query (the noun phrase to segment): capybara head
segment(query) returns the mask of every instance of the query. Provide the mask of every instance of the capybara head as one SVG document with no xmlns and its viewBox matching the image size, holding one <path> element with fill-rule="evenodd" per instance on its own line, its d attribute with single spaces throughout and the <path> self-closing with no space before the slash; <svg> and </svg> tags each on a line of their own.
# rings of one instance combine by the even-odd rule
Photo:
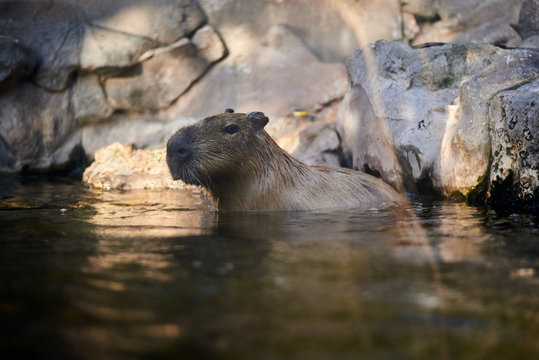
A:
<svg viewBox="0 0 539 360">
<path fill-rule="evenodd" d="M 251 160 L 250 154 L 260 147 L 266 135 L 263 129 L 268 122 L 268 118 L 262 112 L 252 112 L 248 114 L 236 113 L 231 109 L 227 109 L 224 113 L 208 117 L 195 124 L 183 128 L 178 131 L 167 141 L 167 163 L 174 180 L 180 179 L 186 183 L 210 187 L 221 178 L 230 178 Z"/>
</svg>

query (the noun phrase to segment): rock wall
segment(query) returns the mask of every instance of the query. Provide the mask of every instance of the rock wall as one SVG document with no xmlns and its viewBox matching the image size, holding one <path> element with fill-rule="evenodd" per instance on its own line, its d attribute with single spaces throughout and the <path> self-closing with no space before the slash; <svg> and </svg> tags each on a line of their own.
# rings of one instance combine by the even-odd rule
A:
<svg viewBox="0 0 539 360">
<path fill-rule="evenodd" d="M 122 0 L 116 1 L 49 0 L 0 1 L 0 172 L 62 168 L 82 152 L 91 160 L 95 151 L 116 141 L 133 144 L 140 149 L 162 147 L 167 137 L 178 127 L 231 106 L 239 111 L 263 110 L 274 120 L 290 115 L 292 107 L 301 106 L 315 112 L 343 97 L 346 90 L 346 71 L 341 61 L 351 49 L 379 38 L 400 39 L 400 9 L 398 0 L 386 0 L 375 6 L 369 1 L 270 1 Z M 368 15 L 380 6 L 387 7 L 382 24 L 364 35 L 358 23 L 373 24 Z M 345 14 L 347 22 L 343 24 L 341 19 Z M 334 41 L 336 33 L 340 40 Z"/>
<path fill-rule="evenodd" d="M 523 54 L 533 64 L 534 53 L 469 43 L 493 43 L 509 46 L 538 47 L 537 0 L 263 0 L 123 0 L 111 1 L 55 0 L 0 1 L 0 172 L 11 172 L 73 168 L 93 158 L 95 151 L 117 141 L 148 149 L 162 148 L 169 135 L 185 124 L 232 106 L 238 111 L 263 110 L 271 119 L 269 130 L 286 149 L 307 163 L 337 166 L 346 161 L 342 149 L 354 154 L 355 165 L 379 174 L 396 187 L 410 189 L 430 183 L 431 190 L 448 194 L 458 191 L 465 193 L 477 185 L 477 177 L 500 178 L 500 183 L 535 184 L 528 170 L 536 143 L 518 140 L 514 132 L 507 133 L 514 146 L 479 124 L 468 131 L 456 119 L 464 117 L 478 124 L 494 117 L 494 108 L 510 113 L 504 100 L 516 96 L 523 105 L 521 86 L 533 82 L 517 57 Z M 359 61 L 380 63 L 387 71 L 378 87 L 394 96 L 392 106 L 388 106 L 364 82 Z M 494 144 L 494 137 L 506 141 L 498 147 L 516 149 L 527 154 L 526 161 L 504 158 L 503 172 L 489 173 L 492 159 L 483 157 Z M 354 49 L 364 48 L 380 39 L 402 41 L 380 58 L 360 59 L 360 53 L 354 53 L 347 65 L 353 87 L 349 88 L 344 60 Z M 414 50 L 403 45 L 437 41 L 467 44 L 450 46 L 442 55 L 433 54 L 440 47 Z M 428 150 L 437 141 L 444 145 L 446 157 L 457 165 L 445 166 L 440 153 Z M 518 124 L 528 123 L 520 132 L 534 129 L 534 123 L 514 108 Z M 400 119 L 414 119 L 416 132 L 404 132 Z M 312 115 L 299 119 L 291 114 L 294 107 L 304 108 Z M 457 168 L 468 156 L 478 171 Z M 434 141 L 423 142 L 423 129 L 428 127 Z M 500 114 L 500 121 L 488 120 L 500 128 L 506 119 Z M 415 52 L 428 55 L 430 63 L 416 57 Z M 487 86 L 491 89 L 479 99 L 473 98 Z M 499 59 L 514 59 L 505 64 L 492 65 Z M 360 144 L 358 132 L 370 135 Z M 333 123 L 342 100 L 338 124 Z M 445 134 L 455 132 L 451 143 Z M 518 91 L 500 98 L 501 92 Z M 502 85 L 498 84 L 497 76 L 505 77 Z M 368 122 L 366 118 L 389 120 Z"/>
</svg>

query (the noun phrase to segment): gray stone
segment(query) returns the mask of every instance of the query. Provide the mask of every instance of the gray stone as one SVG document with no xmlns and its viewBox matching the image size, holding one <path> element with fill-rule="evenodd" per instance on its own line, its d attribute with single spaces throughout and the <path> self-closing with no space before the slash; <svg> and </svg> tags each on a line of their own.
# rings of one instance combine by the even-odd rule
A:
<svg viewBox="0 0 539 360">
<path fill-rule="evenodd" d="M 504 200 L 514 201 L 521 205 L 539 205 L 539 81 L 516 88 L 498 93 L 493 99 L 489 110 L 492 162 L 489 177 L 489 194 L 493 201 L 500 202 Z"/>
<path fill-rule="evenodd" d="M 539 35 L 537 35 L 529 37 L 522 42 L 521 47 L 539 49 Z"/>
<path fill-rule="evenodd" d="M 135 64 L 141 54 L 150 49 L 163 46 L 174 42 L 190 34 L 205 23 L 206 19 L 195 0 L 161 0 L 143 1 L 122 0 L 111 2 L 89 2 L 79 1 L 80 5 L 88 14 L 89 20 L 86 24 L 85 33 L 80 55 L 81 68 L 89 70 L 105 67 L 123 67 Z"/>
<path fill-rule="evenodd" d="M 78 126 L 83 126 L 89 123 L 99 122 L 109 118 L 113 111 L 113 109 L 106 100 L 104 91 L 97 75 L 91 74 L 81 74 L 77 79 L 72 89 L 71 95 L 71 99 L 75 121 L 77 122 Z"/>
<path fill-rule="evenodd" d="M 475 187 L 488 172 L 488 168 L 490 161 L 490 142 L 488 113 L 492 100 L 497 93 L 509 89 L 516 88 L 533 81 L 539 76 L 539 53 L 533 51 L 517 50 L 505 50 L 486 68 L 461 85 L 459 97 L 459 108 L 456 114 L 456 122 L 446 128 L 448 135 L 446 145 L 442 150 L 442 160 L 444 192 L 449 193 L 456 191 L 466 194 Z"/>
<path fill-rule="evenodd" d="M 128 109 L 132 111 L 153 111 L 167 107 L 180 96 L 197 80 L 201 77 L 214 62 L 222 58 L 225 54 L 225 49 L 222 42 L 211 26 L 207 26 L 196 32 L 193 42 L 186 38 L 163 48 L 153 49 L 141 55 L 140 60 L 141 64 L 133 68 L 122 77 L 112 77 L 105 80 L 105 88 L 109 102 L 117 109 Z M 200 52 L 196 45 L 200 45 Z"/>
<path fill-rule="evenodd" d="M 271 1 L 235 0 L 199 0 L 212 25 L 217 28 L 232 55 L 236 50 L 250 53 L 247 48 L 250 42 L 257 43 L 263 42 L 270 29 L 276 25 L 286 25 L 315 54 L 324 62 L 342 62 L 352 50 L 380 39 L 397 40 L 402 38 L 402 30 L 400 0 L 341 0 L 337 1 L 317 0 Z"/>
<path fill-rule="evenodd" d="M 69 98 L 68 93 L 50 93 L 40 89 L 29 83 L 23 83 L 14 89 L 0 94 L 0 136 L 11 157 L 16 160 L 11 162 L 11 166 L 1 170 L 9 172 L 18 171 L 24 167 L 44 169 L 51 165 L 50 155 L 59 147 L 67 136 L 75 130 L 69 106 Z"/>
<path fill-rule="evenodd" d="M 41 87 L 55 91 L 65 90 L 69 86 L 71 73 L 77 68 L 79 63 L 80 43 L 84 33 L 84 16 L 76 7 L 68 3 L 52 3 L 48 1 L 5 1 L 0 3 L 0 34 L 6 35 L 18 38 L 21 44 L 31 52 L 38 60 L 38 67 L 33 79 Z"/>
<path fill-rule="evenodd" d="M 379 173 L 382 178 L 396 187 L 404 185 L 410 191 L 422 192 L 417 184 L 430 184 L 429 192 L 433 190 L 448 196 L 457 191 L 467 195 L 488 176 L 491 148 L 491 138 L 489 120 L 489 110 L 494 97 L 505 90 L 518 88 L 535 80 L 539 75 L 539 53 L 524 49 L 504 49 L 490 45 L 464 44 L 451 44 L 415 49 L 398 42 L 389 43 L 381 41 L 363 51 L 353 53 L 347 62 L 351 86 L 341 108 L 338 121 L 344 151 L 352 157 L 354 167 Z"/>
<path fill-rule="evenodd" d="M 342 155 L 341 146 L 341 141 L 336 129 L 334 121 L 338 111 L 339 103 L 335 103 L 316 115 L 301 117 L 289 116 L 278 119 L 272 119 L 265 129 L 275 140 L 279 146 L 299 160 L 308 165 L 324 165 L 334 167 L 340 167 Z"/>
<path fill-rule="evenodd" d="M 15 37 L 39 59 L 39 65 L 34 80 L 38 85 L 53 91 L 61 91 L 69 87 L 72 73 L 79 68 L 89 70 L 132 65 L 144 51 L 173 42 L 193 32 L 205 23 L 206 19 L 195 0 L 163 0 L 143 1 L 139 0 L 100 1 L 67 0 L 60 2 L 54 2 L 43 0 L 32 0 L 28 1 L 1 1 L 0 6 L 0 34 Z"/>
<path fill-rule="evenodd" d="M 412 44 L 420 44 L 430 42 L 461 42 L 492 43 L 513 46 L 519 45 L 522 40 L 519 34 L 511 27 L 517 24 L 521 2 L 525 0 L 515 0 L 511 1 L 501 0 L 437 0 L 436 5 L 436 10 L 441 19 L 433 23 L 428 22 L 422 25 L 418 35 L 413 39 Z"/>
<path fill-rule="evenodd" d="M 246 44 L 246 51 L 231 51 L 228 57 L 214 66 L 196 85 L 188 91 L 170 108 L 169 115 L 173 118 L 184 117 L 201 118 L 221 112 L 228 108 L 233 108 L 238 112 L 262 111 L 271 119 L 278 119 L 291 113 L 293 107 L 300 107 L 312 112 L 319 110 L 326 104 L 343 97 L 347 87 L 346 68 L 340 63 L 322 63 L 286 26 L 275 26 L 268 34 L 263 44 Z M 302 64 L 297 66 L 291 64 Z"/>
<path fill-rule="evenodd" d="M 36 64 L 35 58 L 30 54 L 28 50 L 23 47 L 17 39 L 5 36 L 0 36 L 0 91 L 11 87 L 23 79 L 31 75 Z"/>
<path fill-rule="evenodd" d="M 518 28 L 521 36 L 524 40 L 530 37 L 539 35 L 539 0 L 526 0 L 522 5 L 519 16 L 518 23 Z"/>
</svg>

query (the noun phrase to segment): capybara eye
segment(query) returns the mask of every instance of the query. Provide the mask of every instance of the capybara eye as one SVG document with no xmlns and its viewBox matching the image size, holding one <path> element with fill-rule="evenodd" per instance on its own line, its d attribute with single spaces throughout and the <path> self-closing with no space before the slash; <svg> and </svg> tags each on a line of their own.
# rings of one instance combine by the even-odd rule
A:
<svg viewBox="0 0 539 360">
<path fill-rule="evenodd" d="M 239 126 L 235 124 L 231 124 L 226 126 L 225 126 L 222 131 L 227 134 L 233 134 L 238 132 L 239 130 Z"/>
</svg>

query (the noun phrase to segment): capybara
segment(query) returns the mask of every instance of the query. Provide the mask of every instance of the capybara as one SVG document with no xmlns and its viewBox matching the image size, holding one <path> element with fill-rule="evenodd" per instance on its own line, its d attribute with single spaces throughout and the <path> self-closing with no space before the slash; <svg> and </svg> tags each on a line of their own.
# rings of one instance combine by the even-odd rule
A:
<svg viewBox="0 0 539 360">
<path fill-rule="evenodd" d="M 371 207 L 402 202 L 404 197 L 380 179 L 362 172 L 344 168 L 333 168 L 321 166 L 308 166 L 297 160 L 280 148 L 264 129 L 269 119 L 261 112 L 235 113 L 229 108 L 224 113 L 208 117 L 195 124 L 180 129 L 167 142 L 167 162 L 173 179 L 180 179 L 186 183 L 206 187 L 217 202 L 219 210 L 308 210 L 330 208 Z"/>
</svg>

